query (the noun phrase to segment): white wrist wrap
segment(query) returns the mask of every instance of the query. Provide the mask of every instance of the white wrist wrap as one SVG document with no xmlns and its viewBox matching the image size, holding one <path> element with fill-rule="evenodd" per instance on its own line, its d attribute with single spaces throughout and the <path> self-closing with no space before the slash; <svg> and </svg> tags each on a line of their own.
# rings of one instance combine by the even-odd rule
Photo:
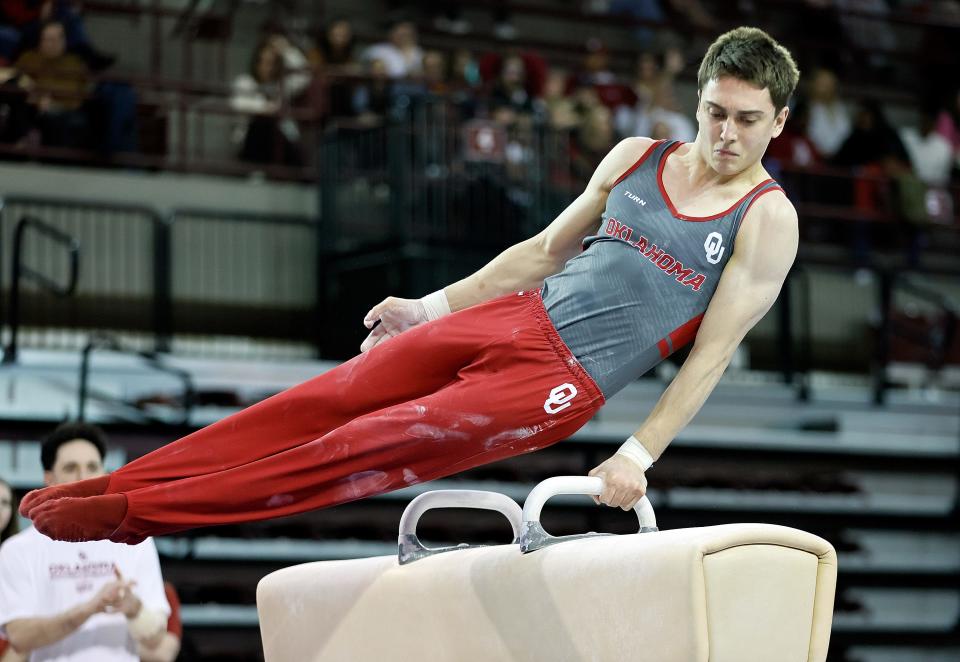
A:
<svg viewBox="0 0 960 662">
<path fill-rule="evenodd" d="M 654 464 L 654 459 L 640 441 L 639 441 L 632 434 L 618 450 L 616 454 L 626 457 L 638 464 L 646 471 Z"/>
<path fill-rule="evenodd" d="M 166 626 L 166 620 L 161 613 L 149 609 L 143 604 L 136 617 L 132 619 L 128 619 L 127 624 L 129 630 L 134 639 L 138 641 L 149 639 L 157 635 Z"/>
<path fill-rule="evenodd" d="M 421 298 L 423 304 L 429 321 L 437 319 L 451 312 L 447 298 L 443 289 L 439 290 Z"/>
</svg>

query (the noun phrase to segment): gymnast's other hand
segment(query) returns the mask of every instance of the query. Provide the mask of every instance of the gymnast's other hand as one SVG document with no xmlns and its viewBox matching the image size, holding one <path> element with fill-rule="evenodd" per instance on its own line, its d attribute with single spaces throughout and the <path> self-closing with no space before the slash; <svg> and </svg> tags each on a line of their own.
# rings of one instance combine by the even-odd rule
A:
<svg viewBox="0 0 960 662">
<path fill-rule="evenodd" d="M 366 352 L 381 342 L 428 320 L 426 308 L 420 299 L 406 299 L 394 297 L 388 297 L 369 311 L 364 318 L 364 325 L 371 331 L 361 345 L 360 352 Z"/>
<path fill-rule="evenodd" d="M 644 470 L 639 464 L 624 456 L 617 454 L 608 459 L 590 471 L 588 475 L 603 478 L 603 493 L 598 497 L 594 496 L 594 501 L 613 507 L 619 507 L 626 511 L 632 509 L 645 494 L 647 489 L 647 481 Z"/>
</svg>

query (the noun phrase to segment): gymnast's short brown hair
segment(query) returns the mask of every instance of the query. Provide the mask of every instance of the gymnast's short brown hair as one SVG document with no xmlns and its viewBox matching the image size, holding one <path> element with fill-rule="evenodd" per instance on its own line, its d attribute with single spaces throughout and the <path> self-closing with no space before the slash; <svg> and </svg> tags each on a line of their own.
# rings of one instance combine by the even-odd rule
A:
<svg viewBox="0 0 960 662">
<path fill-rule="evenodd" d="M 698 90 L 702 90 L 709 81 L 724 76 L 732 76 L 760 88 L 767 88 L 777 112 L 786 106 L 799 81 L 799 70 L 790 52 L 762 30 L 749 27 L 739 27 L 719 36 L 709 48 L 701 63 L 698 74 Z"/>
</svg>

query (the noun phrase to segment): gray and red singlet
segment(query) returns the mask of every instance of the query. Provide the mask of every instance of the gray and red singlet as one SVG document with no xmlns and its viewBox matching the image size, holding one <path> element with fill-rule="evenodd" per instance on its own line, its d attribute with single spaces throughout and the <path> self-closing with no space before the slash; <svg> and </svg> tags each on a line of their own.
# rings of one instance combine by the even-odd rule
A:
<svg viewBox="0 0 960 662">
<path fill-rule="evenodd" d="M 683 144 L 674 140 L 654 143 L 644 155 L 618 179 L 609 195 L 598 233 L 583 240 L 583 252 L 569 260 L 562 271 L 546 279 L 542 289 L 543 304 L 560 337 L 601 389 L 606 399 L 693 339 L 732 251 L 739 226 L 752 203 L 762 194 L 781 189 L 772 178 L 760 183 L 726 211 L 709 217 L 691 217 L 678 213 L 662 185 L 662 175 L 667 156 Z"/>
</svg>

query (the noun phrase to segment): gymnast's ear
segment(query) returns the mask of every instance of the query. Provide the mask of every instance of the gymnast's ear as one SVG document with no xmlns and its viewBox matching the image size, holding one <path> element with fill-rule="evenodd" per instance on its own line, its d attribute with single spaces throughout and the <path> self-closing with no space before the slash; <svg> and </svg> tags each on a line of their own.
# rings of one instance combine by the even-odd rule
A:
<svg viewBox="0 0 960 662">
<path fill-rule="evenodd" d="M 773 139 L 777 137 L 781 134 L 789 115 L 789 108 L 786 104 L 774 118 L 774 122 L 772 134 Z"/>
</svg>

